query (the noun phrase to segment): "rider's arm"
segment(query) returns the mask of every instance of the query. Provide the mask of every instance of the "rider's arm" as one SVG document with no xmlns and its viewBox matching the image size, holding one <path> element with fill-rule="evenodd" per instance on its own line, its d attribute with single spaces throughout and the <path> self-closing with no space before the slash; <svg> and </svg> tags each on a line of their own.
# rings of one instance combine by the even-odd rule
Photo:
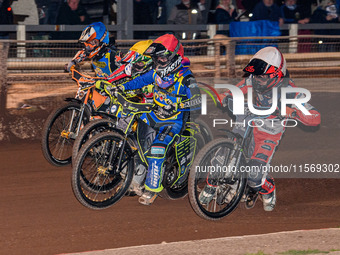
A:
<svg viewBox="0 0 340 255">
<path fill-rule="evenodd" d="M 107 81 L 111 83 L 113 83 L 124 78 L 129 77 L 126 73 L 125 71 L 126 65 L 123 65 L 121 66 L 114 71 L 108 78 L 107 76 Z"/>
<path fill-rule="evenodd" d="M 199 110 L 201 107 L 201 94 L 196 81 L 194 77 L 190 75 L 189 75 L 183 79 L 182 83 L 185 87 L 186 91 L 187 99 L 181 101 L 181 102 L 178 106 L 178 111 L 188 111 Z"/>
<path fill-rule="evenodd" d="M 72 60 L 76 62 L 77 63 L 79 63 L 83 61 L 87 58 L 87 56 L 84 49 L 79 51 L 78 51 L 75 56 L 74 56 Z"/>
<path fill-rule="evenodd" d="M 303 103 L 302 105 L 308 110 L 311 115 L 306 115 L 295 105 L 294 104 L 289 106 L 286 111 L 289 118 L 291 118 L 295 119 L 299 121 L 303 124 L 307 126 L 318 126 L 321 122 L 321 116 L 319 111 L 309 103 Z M 287 98 L 300 98 L 304 97 L 304 95 L 300 93 L 289 93 L 291 94 L 287 94 Z M 294 87 L 296 86 L 292 84 L 291 84 L 290 85 Z"/>
<path fill-rule="evenodd" d="M 67 70 L 69 72 L 74 65 L 78 64 L 86 59 L 87 57 L 84 49 L 79 51 L 76 54 L 69 63 L 65 66 L 65 70 Z"/>
<path fill-rule="evenodd" d="M 141 88 L 154 82 L 154 78 L 153 77 L 154 72 L 155 71 L 151 70 L 150 71 L 142 75 L 138 76 L 132 80 L 126 83 L 122 84 L 123 85 L 125 90 L 133 90 Z"/>
<path fill-rule="evenodd" d="M 249 78 L 245 78 L 241 80 L 236 86 L 237 87 L 241 90 L 243 94 L 247 94 L 248 88 L 251 87 Z M 222 101 L 224 106 L 226 106 L 228 101 L 228 97 L 230 97 L 232 96 L 232 92 L 228 89 L 228 90 L 221 94 L 219 94 L 219 96 Z"/>
<path fill-rule="evenodd" d="M 309 112 L 312 115 L 306 115 L 294 105 L 293 104 L 290 108 L 293 110 L 287 110 L 287 115 L 291 118 L 295 119 L 299 121 L 303 124 L 307 126 L 318 126 L 321 122 L 321 116 L 319 111 L 311 105 L 309 103 L 306 103 L 302 104 Z"/>
</svg>

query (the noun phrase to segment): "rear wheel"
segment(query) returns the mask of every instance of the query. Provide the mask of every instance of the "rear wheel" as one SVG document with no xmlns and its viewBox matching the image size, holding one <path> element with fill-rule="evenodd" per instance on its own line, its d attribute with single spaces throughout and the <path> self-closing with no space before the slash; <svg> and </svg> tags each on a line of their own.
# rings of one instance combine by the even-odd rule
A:
<svg viewBox="0 0 340 255">
<path fill-rule="evenodd" d="M 162 197 L 169 199 L 177 199 L 185 197 L 188 193 L 188 183 L 189 169 L 187 169 L 187 173 L 186 176 L 182 177 L 184 180 L 180 182 L 178 183 L 180 184 L 175 183 L 174 185 L 168 185 L 172 183 L 173 183 L 173 175 L 175 175 L 178 171 L 178 163 L 175 157 L 171 157 L 172 161 L 167 164 L 167 168 L 165 172 L 166 174 L 164 177 L 164 181 L 166 186 L 165 190 L 166 191 L 162 193 Z M 202 149 L 205 143 L 205 140 L 201 133 L 197 133 L 195 134 L 196 144 L 195 153 L 192 154 L 194 158 L 195 156 L 201 148 Z"/>
<path fill-rule="evenodd" d="M 77 103 L 69 103 L 50 114 L 45 123 L 43 128 L 41 145 L 43 154 L 46 160 L 51 164 L 55 166 L 63 166 L 67 165 L 71 163 L 72 150 L 75 138 L 76 138 L 76 133 L 79 122 L 81 122 L 81 127 L 87 124 L 91 115 L 86 107 L 81 120 L 81 105 Z"/>
<path fill-rule="evenodd" d="M 237 207 L 245 190 L 247 181 L 244 174 L 232 167 L 234 163 L 235 159 L 232 155 L 234 146 L 230 140 L 226 139 L 218 139 L 210 142 L 200 151 L 193 162 L 189 176 L 188 188 L 189 194 L 189 201 L 194 211 L 201 217 L 208 220 L 218 220 L 232 213 Z M 208 193 L 206 186 L 209 189 L 207 182 L 208 179 L 213 181 L 213 186 L 210 199 L 204 199 L 203 192 Z M 217 166 L 221 166 L 220 170 Z"/>
<path fill-rule="evenodd" d="M 165 186 L 164 190 L 160 193 L 163 198 L 172 200 L 179 199 L 185 197 L 188 193 L 188 182 L 187 177 L 189 176 L 184 177 L 185 179 L 180 183 L 176 183 L 172 185 L 173 182 L 178 170 L 178 165 L 176 159 L 173 157 L 171 157 L 172 160 L 166 166 L 165 173 L 166 173 L 163 180 L 163 185 Z"/>
<path fill-rule="evenodd" d="M 104 209 L 110 207 L 121 199 L 125 194 L 132 181 L 134 166 L 133 154 L 130 146 L 127 142 L 122 148 L 122 142 L 125 138 L 118 133 L 110 132 L 104 132 L 93 137 L 84 144 L 78 154 L 73 166 L 72 175 L 72 187 L 74 194 L 79 202 L 83 205 L 91 209 Z M 120 155 L 122 155 L 119 166 Z"/>
<path fill-rule="evenodd" d="M 209 127 L 204 121 L 200 119 L 196 119 L 195 122 L 195 123 L 199 125 L 201 133 L 204 139 L 205 144 L 206 144 L 213 140 L 213 134 Z"/>
</svg>

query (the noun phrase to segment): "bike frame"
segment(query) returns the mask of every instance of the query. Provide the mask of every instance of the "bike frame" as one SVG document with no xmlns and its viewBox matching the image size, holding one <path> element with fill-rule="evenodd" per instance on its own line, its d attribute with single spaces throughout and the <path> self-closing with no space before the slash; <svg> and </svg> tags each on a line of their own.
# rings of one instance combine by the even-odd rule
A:
<svg viewBox="0 0 340 255">
<path fill-rule="evenodd" d="M 148 167 L 147 158 L 146 160 L 145 153 L 148 151 L 143 151 L 137 134 L 138 124 L 137 120 L 140 115 L 144 113 L 150 113 L 151 111 L 152 104 L 142 103 L 138 103 L 130 101 L 119 92 L 115 91 L 117 92 L 112 96 L 116 97 L 116 101 L 120 106 L 121 109 L 118 111 L 117 116 L 122 115 L 117 119 L 116 126 L 118 128 L 114 128 L 114 130 L 121 134 L 124 138 L 122 148 L 126 145 L 127 140 L 134 151 L 139 153 L 140 158 L 144 164 Z M 190 135 L 185 135 L 181 134 L 181 136 L 177 135 L 179 140 L 182 136 L 186 138 L 182 141 L 174 143 L 175 159 L 178 164 L 179 168 L 178 169 L 179 173 L 176 180 L 171 184 L 173 185 L 177 183 L 182 177 L 188 174 L 188 170 L 192 164 L 196 151 L 196 139 L 194 136 L 199 130 L 199 126 L 196 124 L 188 121 L 186 129 Z M 192 151 L 192 155 L 189 162 L 186 157 L 191 153 L 185 153 L 184 150 L 188 151 L 187 146 L 189 146 L 189 151 Z M 121 167 L 121 154 L 118 165 Z M 185 165 L 183 162 L 185 156 Z M 131 155 L 132 158 L 135 154 Z M 126 125 L 122 125 L 123 122 Z"/>
<path fill-rule="evenodd" d="M 68 130 L 63 134 L 69 138 L 75 139 L 78 135 L 81 128 L 82 122 L 81 120 L 83 119 L 85 108 L 88 107 L 88 108 L 91 113 L 91 115 L 94 111 L 93 107 L 89 104 L 88 105 L 89 99 L 93 99 L 93 95 L 95 87 L 95 81 L 99 79 L 99 78 L 81 74 L 81 73 L 74 69 L 72 69 L 72 79 L 76 81 L 78 88 L 75 98 L 66 98 L 65 101 L 79 103 L 80 107 L 79 113 L 80 111 L 79 121 L 74 134 L 72 131 L 73 121 L 74 123 L 76 113 L 75 110 L 72 111 L 71 122 L 70 122 Z"/>
</svg>

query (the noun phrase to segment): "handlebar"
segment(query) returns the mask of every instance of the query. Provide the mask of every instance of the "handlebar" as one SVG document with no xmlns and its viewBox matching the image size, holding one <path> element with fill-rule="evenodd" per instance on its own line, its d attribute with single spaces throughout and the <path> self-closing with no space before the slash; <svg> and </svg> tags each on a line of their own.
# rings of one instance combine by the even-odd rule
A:
<svg viewBox="0 0 340 255">
<path fill-rule="evenodd" d="M 153 104 L 147 103 L 139 103 L 133 102 L 129 100 L 120 92 L 118 92 L 118 88 L 113 95 L 115 97 L 116 97 L 118 104 L 120 104 L 122 107 L 122 111 L 123 113 L 128 115 L 133 114 L 144 113 L 149 112 L 152 110 Z"/>
</svg>

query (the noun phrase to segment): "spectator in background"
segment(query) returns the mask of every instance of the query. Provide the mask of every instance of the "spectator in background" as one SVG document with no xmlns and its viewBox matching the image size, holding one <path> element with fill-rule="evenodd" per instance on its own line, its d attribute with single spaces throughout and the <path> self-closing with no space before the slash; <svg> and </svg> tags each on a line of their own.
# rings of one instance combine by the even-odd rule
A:
<svg viewBox="0 0 340 255">
<path fill-rule="evenodd" d="M 62 3 L 59 9 L 56 19 L 56 24 L 75 25 L 89 24 L 90 20 L 89 16 L 84 7 L 80 4 L 80 0 L 67 0 L 66 2 Z M 68 32 L 56 32 L 52 33 L 52 39 L 67 39 L 71 40 L 78 39 L 78 34 L 70 31 Z"/>
<path fill-rule="evenodd" d="M 325 9 L 327 13 L 326 19 L 329 20 L 334 20 L 338 19 L 338 12 L 336 4 L 336 1 L 334 0 L 329 0 L 328 2 L 327 0 L 327 5 Z"/>
<path fill-rule="evenodd" d="M 167 22 L 169 24 L 201 24 L 202 22 L 202 16 L 200 11 L 198 5 L 193 3 L 192 4 L 190 0 L 181 0 L 181 3 L 173 7 Z"/>
<path fill-rule="evenodd" d="M 155 23 L 160 24 L 166 24 L 167 22 L 167 11 L 166 0 L 160 0 L 162 1 L 158 1 L 158 7 L 157 18 L 157 22 Z"/>
<path fill-rule="evenodd" d="M 84 7 L 80 4 L 80 0 L 68 0 L 61 5 L 57 15 L 56 24 L 75 25 L 85 24 L 89 24 L 90 20 L 89 16 Z"/>
<path fill-rule="evenodd" d="M 11 8 L 12 0 L 0 0 L 0 25 L 8 25 L 13 24 L 13 12 Z M 0 39 L 9 39 L 9 33 L 7 32 L 0 32 Z"/>
<path fill-rule="evenodd" d="M 335 23 L 339 22 L 338 15 L 335 4 L 335 1 L 331 0 L 326 0 L 321 2 L 317 8 L 316 8 L 311 17 L 311 23 Z M 323 52 L 334 52 L 338 51 L 337 47 L 335 46 L 337 45 L 332 38 L 323 38 L 323 43 L 319 43 L 318 46 L 318 51 Z M 340 30 L 338 29 L 316 29 L 313 34 L 324 35 L 338 35 L 340 34 Z"/>
<path fill-rule="evenodd" d="M 202 22 L 202 15 L 197 4 L 192 3 L 190 0 L 181 0 L 181 3 L 173 7 L 167 22 L 169 24 L 183 25 L 186 24 L 201 24 Z M 183 32 L 181 36 L 179 36 L 183 39 L 195 39 L 197 32 Z"/>
<path fill-rule="evenodd" d="M 208 20 L 208 16 L 209 8 L 207 4 L 209 4 L 205 1 L 207 0 L 195 0 L 194 3 L 194 4 L 198 6 L 199 12 L 201 13 L 202 19 L 201 23 L 206 24 Z"/>
<path fill-rule="evenodd" d="M 218 24 L 228 24 L 236 19 L 237 15 L 237 13 L 234 6 L 231 4 L 231 0 L 220 0 L 220 4 L 216 7 L 215 15 L 214 13 L 215 19 L 215 23 Z"/>
<path fill-rule="evenodd" d="M 283 24 L 283 20 L 281 16 L 280 8 L 276 3 L 275 5 L 274 0 L 263 0 L 257 4 L 256 5 L 254 9 L 252 14 L 253 14 L 250 20 L 253 21 L 259 20 L 263 20 L 278 21 L 280 26 L 281 25 Z"/>
<path fill-rule="evenodd" d="M 296 4 L 296 0 L 285 0 L 285 4 L 281 6 L 281 14 L 285 24 L 294 23 L 305 24 L 309 22 L 310 20 L 310 16 L 309 18 L 308 13 L 305 6 L 298 5 Z"/>
<path fill-rule="evenodd" d="M 321 3 L 313 13 L 311 18 L 311 22 L 314 23 L 336 23 L 339 21 L 338 16 L 338 11 L 335 2 L 335 0 L 325 0 L 327 1 L 322 1 Z"/>
<path fill-rule="evenodd" d="M 48 24 L 48 14 L 49 0 L 35 0 L 35 2 L 37 6 L 39 22 L 39 24 Z"/>
<path fill-rule="evenodd" d="M 35 0 L 36 5 L 37 5 L 39 21 L 39 24 L 56 24 L 56 20 L 59 10 L 60 7 L 64 1 L 65 0 Z"/>
</svg>

